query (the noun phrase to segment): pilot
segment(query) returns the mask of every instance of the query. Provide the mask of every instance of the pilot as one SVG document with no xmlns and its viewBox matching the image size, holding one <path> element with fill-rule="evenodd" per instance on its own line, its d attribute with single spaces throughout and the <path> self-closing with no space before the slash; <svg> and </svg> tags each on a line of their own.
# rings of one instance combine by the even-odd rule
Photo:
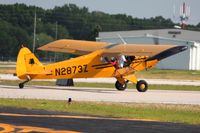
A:
<svg viewBox="0 0 200 133">
<path fill-rule="evenodd" d="M 108 57 L 103 57 L 102 60 L 103 62 L 112 64 L 117 70 L 119 68 L 119 64 L 117 58 L 113 57 L 112 56 L 110 60 Z"/>
<path fill-rule="evenodd" d="M 135 59 L 137 57 L 133 56 L 127 56 L 125 57 L 127 61 L 126 60 L 125 66 L 129 66 Z"/>
<path fill-rule="evenodd" d="M 117 70 L 119 67 L 119 66 L 117 58 L 113 57 L 112 57 L 110 61 L 110 62 Z"/>
</svg>

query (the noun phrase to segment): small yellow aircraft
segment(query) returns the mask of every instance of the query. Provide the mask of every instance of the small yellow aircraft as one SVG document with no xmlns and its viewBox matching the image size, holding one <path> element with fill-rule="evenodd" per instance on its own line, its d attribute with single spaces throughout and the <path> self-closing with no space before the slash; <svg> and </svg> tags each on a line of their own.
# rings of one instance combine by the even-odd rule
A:
<svg viewBox="0 0 200 133">
<path fill-rule="evenodd" d="M 104 42 L 96 42 L 88 41 L 72 40 L 62 39 L 50 43 L 37 49 L 41 50 L 72 53 L 72 54 L 79 55 L 79 57 L 51 64 L 43 65 L 29 49 L 25 47 L 22 47 L 18 54 L 16 67 L 16 71 L 18 78 L 26 80 L 19 84 L 19 88 L 23 88 L 25 83 L 33 79 L 59 79 L 82 78 L 88 78 L 111 77 L 115 77 L 117 80 L 115 86 L 117 90 L 125 90 L 127 86 L 128 80 L 135 84 L 138 91 L 140 92 L 144 92 L 148 89 L 148 85 L 146 81 L 142 80 L 138 81 L 135 75 L 135 72 L 151 68 L 157 64 L 161 60 L 170 56 L 186 50 L 188 46 L 164 45 L 160 45 L 150 44 L 146 45 L 142 44 L 111 44 Z M 125 59 L 121 66 L 119 62 L 123 55 Z"/>
</svg>

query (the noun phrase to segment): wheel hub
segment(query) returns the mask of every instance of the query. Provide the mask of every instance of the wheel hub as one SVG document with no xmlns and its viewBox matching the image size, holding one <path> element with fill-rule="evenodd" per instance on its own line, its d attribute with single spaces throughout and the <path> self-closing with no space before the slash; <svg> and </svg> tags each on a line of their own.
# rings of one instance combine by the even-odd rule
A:
<svg viewBox="0 0 200 133">
<path fill-rule="evenodd" d="M 140 87 L 142 90 L 145 89 L 146 85 L 145 87 L 145 84 L 141 84 Z"/>
</svg>

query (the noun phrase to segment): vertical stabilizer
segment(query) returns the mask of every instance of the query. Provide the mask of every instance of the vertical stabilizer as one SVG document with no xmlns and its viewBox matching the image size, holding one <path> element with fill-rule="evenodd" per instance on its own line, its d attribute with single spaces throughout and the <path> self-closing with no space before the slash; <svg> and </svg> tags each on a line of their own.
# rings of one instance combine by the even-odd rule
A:
<svg viewBox="0 0 200 133">
<path fill-rule="evenodd" d="M 41 62 L 40 64 L 40 62 L 36 57 L 28 48 L 24 47 L 22 48 L 21 48 L 18 54 L 16 67 L 16 71 L 18 78 L 23 79 L 28 79 L 26 78 L 30 76 L 31 75 L 27 75 L 32 71 L 34 71 L 38 69 L 38 70 L 42 68 L 43 66 Z"/>
</svg>

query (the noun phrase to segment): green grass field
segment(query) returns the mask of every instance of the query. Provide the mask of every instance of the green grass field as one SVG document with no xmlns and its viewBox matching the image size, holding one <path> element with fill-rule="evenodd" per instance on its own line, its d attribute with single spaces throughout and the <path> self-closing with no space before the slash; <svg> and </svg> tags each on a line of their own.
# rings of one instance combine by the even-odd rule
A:
<svg viewBox="0 0 200 133">
<path fill-rule="evenodd" d="M 14 68 L 10 67 L 0 67 L 0 74 L 12 74 L 16 72 Z"/>
<path fill-rule="evenodd" d="M 164 70 L 154 69 L 150 69 L 152 70 L 137 72 L 136 74 L 138 78 L 153 79 L 178 79 L 193 80 L 200 80 L 200 71 L 196 71 L 180 70 Z"/>
<path fill-rule="evenodd" d="M 42 100 L 14 99 L 0 99 L 0 106 L 3 107 L 10 107 L 23 108 L 32 109 L 47 110 L 52 111 L 67 112 L 71 112 L 85 114 L 102 116 L 111 117 L 129 118 L 140 119 L 146 119 L 160 121 L 170 122 L 174 122 L 200 125 L 200 106 L 190 105 L 177 105 L 155 104 L 138 104 L 134 103 L 130 104 L 122 103 L 117 103 L 83 102 L 79 102 L 73 101 L 70 105 L 65 101 Z"/>
</svg>

